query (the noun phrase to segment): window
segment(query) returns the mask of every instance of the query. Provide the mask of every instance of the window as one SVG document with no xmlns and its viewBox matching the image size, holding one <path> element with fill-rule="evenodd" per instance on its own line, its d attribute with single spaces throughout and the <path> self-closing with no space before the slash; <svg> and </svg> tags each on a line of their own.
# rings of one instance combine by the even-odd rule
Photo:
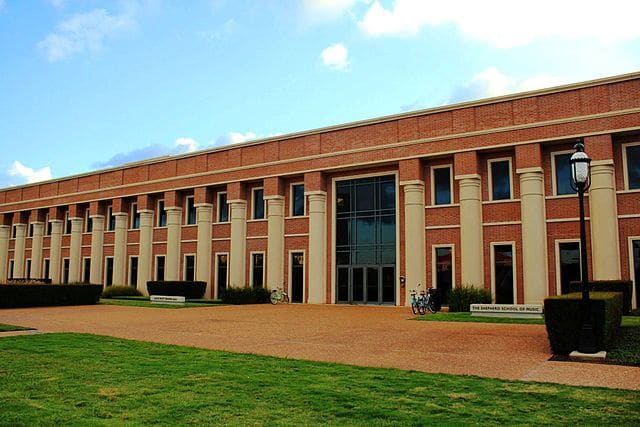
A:
<svg viewBox="0 0 640 427">
<path fill-rule="evenodd" d="M 50 260 L 48 259 L 44 259 L 43 264 L 43 278 L 50 278 L 50 274 L 49 276 L 50 270 Z"/>
<path fill-rule="evenodd" d="M 452 185 L 451 166 L 446 166 L 444 167 L 436 167 L 432 168 L 432 179 L 433 205 L 446 205 L 452 203 Z"/>
<path fill-rule="evenodd" d="M 116 219 L 114 215 L 113 214 L 112 206 L 109 206 L 107 210 L 107 231 L 114 231 L 116 227 Z"/>
<path fill-rule="evenodd" d="M 91 258 L 83 258 L 83 271 L 82 275 L 83 279 L 83 283 L 90 283 L 91 262 Z"/>
<path fill-rule="evenodd" d="M 265 215 L 264 208 L 264 192 L 262 188 L 253 190 L 253 219 L 264 219 Z"/>
<path fill-rule="evenodd" d="M 31 223 L 29 225 L 28 237 L 33 237 L 34 233 L 34 225 L 35 224 Z"/>
<path fill-rule="evenodd" d="M 573 152 L 561 152 L 557 153 L 552 153 L 552 163 L 555 176 L 555 195 L 561 195 L 574 194 L 575 192 L 571 187 L 571 180 L 570 159 Z"/>
<path fill-rule="evenodd" d="M 114 262 L 113 257 L 106 257 L 105 260 L 105 286 L 111 286 L 113 283 L 113 266 Z"/>
<path fill-rule="evenodd" d="M 570 283 L 576 281 L 581 281 L 580 241 L 574 241 L 568 242 L 557 242 L 557 254 L 559 270 L 558 276 L 560 288 L 560 294 L 565 294 L 570 292 Z"/>
<path fill-rule="evenodd" d="M 52 234 L 52 224 L 50 221 L 49 214 L 47 214 L 45 219 L 46 225 L 46 235 L 49 236 Z"/>
<path fill-rule="evenodd" d="M 64 258 L 63 261 L 62 281 L 63 284 L 68 284 L 69 282 L 69 278 L 70 262 L 69 258 Z"/>
<path fill-rule="evenodd" d="M 434 246 L 433 269 L 434 287 L 438 289 L 442 304 L 448 304 L 448 297 L 453 287 L 453 268 L 453 246 Z"/>
<path fill-rule="evenodd" d="M 196 208 L 194 202 L 194 197 L 192 196 L 188 196 L 185 203 L 186 207 L 185 218 L 185 224 L 190 225 L 196 224 Z"/>
<path fill-rule="evenodd" d="M 303 303 L 304 283 L 304 252 L 292 252 L 291 255 L 290 271 L 291 293 L 290 291 L 291 298 L 291 302 L 298 303 Z"/>
<path fill-rule="evenodd" d="M 31 263 L 32 265 L 31 259 L 27 259 L 26 262 L 26 267 L 25 276 L 27 279 L 31 279 Z"/>
<path fill-rule="evenodd" d="M 9 266 L 8 279 L 13 279 L 14 265 L 14 261 L 13 259 L 9 261 Z"/>
<path fill-rule="evenodd" d="M 252 277 L 251 282 L 253 288 L 259 288 L 263 287 L 264 281 L 264 275 L 263 277 L 264 269 L 264 253 L 252 253 L 251 257 L 252 261 Z"/>
<path fill-rule="evenodd" d="M 227 192 L 219 192 L 218 195 L 218 222 L 229 222 L 229 211 L 227 201 Z"/>
<path fill-rule="evenodd" d="M 85 212 L 85 231 L 86 233 L 90 233 L 92 232 L 93 222 L 93 218 L 91 218 L 89 210 L 87 209 Z"/>
<path fill-rule="evenodd" d="M 627 189 L 640 189 L 640 143 L 632 145 L 630 144 L 624 146 L 624 163 L 626 171 L 626 175 Z"/>
<path fill-rule="evenodd" d="M 224 253 L 225 254 L 216 254 L 216 261 L 217 271 L 216 275 L 217 283 L 217 298 L 219 299 L 224 291 L 227 287 L 228 261 L 228 254 Z"/>
<path fill-rule="evenodd" d="M 131 228 L 134 229 L 139 229 L 140 227 L 140 214 L 137 209 L 137 203 L 132 203 L 131 206 Z"/>
<path fill-rule="evenodd" d="M 165 272 L 165 256 L 157 256 L 156 259 L 156 267 L 155 272 L 156 280 L 158 281 L 162 281 L 164 280 Z"/>
<path fill-rule="evenodd" d="M 305 213 L 305 205 L 304 188 L 304 184 L 293 184 L 292 187 L 291 196 L 292 212 L 292 216 L 303 216 Z"/>
<path fill-rule="evenodd" d="M 165 209 L 164 200 L 158 200 L 157 205 L 156 213 L 157 219 L 157 227 L 166 227 L 167 223 L 167 214 Z"/>
<path fill-rule="evenodd" d="M 195 280 L 195 255 L 185 255 L 184 260 L 184 280 L 188 281 L 192 281 Z"/>
<path fill-rule="evenodd" d="M 138 265 L 138 257 L 136 256 L 131 256 L 129 260 L 129 283 L 132 287 L 136 288 L 137 287 Z"/>
<path fill-rule="evenodd" d="M 495 160 L 489 160 L 490 200 L 506 200 L 511 199 L 511 163 L 509 159 L 497 159 Z"/>
<path fill-rule="evenodd" d="M 515 264 L 514 259 L 513 244 L 509 243 L 501 244 L 491 244 L 492 248 L 493 287 L 495 300 L 495 304 L 515 304 L 515 294 L 514 268 Z"/>
<path fill-rule="evenodd" d="M 69 211 L 66 211 L 65 216 L 65 230 L 64 234 L 71 234 L 72 228 L 72 223 L 69 215 Z"/>
</svg>

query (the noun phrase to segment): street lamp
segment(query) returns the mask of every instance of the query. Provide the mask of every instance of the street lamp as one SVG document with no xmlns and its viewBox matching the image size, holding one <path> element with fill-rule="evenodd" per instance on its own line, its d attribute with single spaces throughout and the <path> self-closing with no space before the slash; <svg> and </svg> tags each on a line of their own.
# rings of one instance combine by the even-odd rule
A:
<svg viewBox="0 0 640 427">
<path fill-rule="evenodd" d="M 586 240 L 585 218 L 584 205 L 584 194 L 590 186 L 590 164 L 591 160 L 588 155 L 584 152 L 584 145 L 579 138 L 574 147 L 576 151 L 570 158 L 571 174 L 571 187 L 578 193 L 580 217 L 581 264 L 582 317 L 582 325 L 579 340 L 579 352 L 592 354 L 597 352 L 596 342 L 591 319 L 589 292 Z"/>
</svg>

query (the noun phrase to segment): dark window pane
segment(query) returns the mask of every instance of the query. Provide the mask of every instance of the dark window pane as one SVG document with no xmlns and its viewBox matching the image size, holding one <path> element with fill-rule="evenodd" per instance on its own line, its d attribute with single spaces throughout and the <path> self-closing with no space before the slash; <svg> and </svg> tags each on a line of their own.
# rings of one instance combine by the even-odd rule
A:
<svg viewBox="0 0 640 427">
<path fill-rule="evenodd" d="M 138 258 L 136 257 L 131 257 L 130 260 L 130 279 L 129 283 L 134 287 L 137 287 L 137 282 L 138 262 Z"/>
<path fill-rule="evenodd" d="M 364 268 L 352 268 L 352 302 L 364 302 Z"/>
<path fill-rule="evenodd" d="M 293 216 L 300 216 L 304 215 L 304 207 L 305 203 L 304 196 L 304 185 L 300 184 L 301 185 L 293 185 Z"/>
<path fill-rule="evenodd" d="M 632 243 L 633 260 L 634 270 L 634 281 L 636 300 L 636 307 L 640 307 L 640 240 L 634 240 Z"/>
<path fill-rule="evenodd" d="M 382 283 L 383 299 L 382 297 L 384 303 L 391 303 L 395 302 L 395 267 L 389 266 L 385 266 L 382 270 Z"/>
<path fill-rule="evenodd" d="M 337 268 L 337 280 L 338 294 L 337 298 L 338 302 L 348 302 L 349 298 L 348 296 L 349 282 L 349 268 Z"/>
<path fill-rule="evenodd" d="M 217 261 L 218 259 L 217 268 L 218 268 L 217 275 L 218 298 L 221 298 L 221 294 L 227 287 L 227 257 L 226 253 L 221 255 L 217 255 Z"/>
<path fill-rule="evenodd" d="M 375 303 L 379 302 L 379 269 L 376 267 L 367 267 L 367 302 L 371 303 Z"/>
<path fill-rule="evenodd" d="M 167 216 L 165 208 L 164 201 L 159 201 L 158 204 L 158 213 L 157 211 L 158 224 L 157 222 L 158 227 L 166 227 L 167 223 Z"/>
<path fill-rule="evenodd" d="M 292 263 L 291 268 L 291 301 L 294 302 L 299 303 L 303 302 L 304 272 L 304 253 L 291 253 L 291 260 Z"/>
<path fill-rule="evenodd" d="M 139 229 L 140 227 L 140 214 L 137 209 L 137 205 L 133 203 L 132 208 L 132 223 L 131 228 L 134 229 Z"/>
<path fill-rule="evenodd" d="M 92 232 L 93 224 L 93 218 L 91 217 L 87 217 L 86 227 L 86 231 L 87 233 L 91 233 Z"/>
<path fill-rule="evenodd" d="M 581 281 L 580 252 L 580 242 L 564 242 L 558 244 L 560 264 L 560 276 L 561 294 L 565 294 L 569 292 L 569 284 L 573 281 Z"/>
<path fill-rule="evenodd" d="M 196 280 L 195 279 L 195 256 L 191 255 L 189 255 L 185 257 L 185 280 L 190 281 Z"/>
<path fill-rule="evenodd" d="M 387 215 L 380 218 L 380 243 L 391 243 L 395 242 L 395 236 L 396 228 L 395 215 Z"/>
<path fill-rule="evenodd" d="M 574 194 L 575 192 L 571 187 L 571 176 L 570 165 L 569 161 L 572 154 L 568 153 L 566 154 L 560 154 L 554 156 L 555 163 L 556 185 L 556 195 Z"/>
<path fill-rule="evenodd" d="M 452 250 L 449 246 L 445 248 L 436 248 L 436 287 L 438 290 L 443 304 L 448 304 L 448 295 L 452 288 L 453 279 L 452 275 L 453 269 Z"/>
<path fill-rule="evenodd" d="M 370 244 L 374 243 L 375 239 L 376 239 L 374 223 L 374 217 L 369 217 L 365 218 L 356 218 L 356 245 Z"/>
<path fill-rule="evenodd" d="M 340 251 L 336 252 L 336 261 L 337 265 L 346 265 L 350 264 L 350 252 L 348 251 Z"/>
<path fill-rule="evenodd" d="M 627 158 L 626 156 L 628 176 L 629 189 L 640 189 L 640 144 L 635 146 L 631 146 L 626 148 Z"/>
<path fill-rule="evenodd" d="M 229 221 L 229 217 L 227 199 L 227 194 L 225 193 L 220 193 L 219 197 L 218 218 L 218 222 L 227 222 Z"/>
<path fill-rule="evenodd" d="M 193 197 L 189 197 L 188 199 L 187 197 L 187 214 L 186 223 L 190 225 L 196 224 L 196 208 L 194 203 L 194 199 Z"/>
<path fill-rule="evenodd" d="M 89 258 L 84 258 L 83 263 L 83 282 L 86 283 L 90 283 L 90 275 L 91 259 Z M 48 276 L 42 276 L 46 278 Z"/>
<path fill-rule="evenodd" d="M 356 253 L 356 259 L 355 263 L 358 264 L 374 264 L 375 262 L 375 258 L 376 252 L 373 250 L 358 250 Z"/>
<path fill-rule="evenodd" d="M 450 168 L 438 168 L 434 170 L 434 177 L 435 199 L 435 204 L 438 205 L 445 204 L 449 204 L 452 202 L 451 195 L 451 183 Z"/>
<path fill-rule="evenodd" d="M 252 259 L 253 276 L 252 277 L 253 281 L 252 285 L 254 288 L 258 288 L 263 287 L 263 280 L 264 258 L 264 254 L 253 254 Z"/>
<path fill-rule="evenodd" d="M 113 283 L 113 258 L 106 258 L 106 276 L 105 285 L 110 287 Z"/>
<path fill-rule="evenodd" d="M 156 258 L 156 280 L 161 281 L 165 280 L 164 279 L 165 262 L 165 258 L 164 256 L 160 256 Z"/>
<path fill-rule="evenodd" d="M 386 245 L 381 247 L 380 252 L 380 263 L 383 264 L 394 264 L 396 261 L 396 256 L 395 245 Z"/>
<path fill-rule="evenodd" d="M 264 219 L 264 194 L 262 189 L 255 189 L 253 195 L 254 193 L 253 219 Z"/>
<path fill-rule="evenodd" d="M 395 182 L 382 182 L 380 185 L 380 204 L 379 209 L 395 209 Z"/>
<path fill-rule="evenodd" d="M 336 246 L 343 246 L 351 244 L 350 233 L 351 218 L 340 218 L 342 219 L 337 219 L 336 224 Z"/>
<path fill-rule="evenodd" d="M 511 245 L 495 245 L 494 249 L 495 296 L 496 304 L 514 304 L 513 281 L 513 254 Z"/>
<path fill-rule="evenodd" d="M 337 192 L 336 198 L 337 212 L 338 214 L 352 211 L 351 210 L 351 195 L 350 193 L 351 185 L 342 183 L 337 185 L 336 186 L 336 194 Z"/>
<path fill-rule="evenodd" d="M 511 199 L 510 182 L 510 174 L 509 161 L 490 162 L 491 166 L 492 190 L 492 199 L 495 200 Z"/>
<path fill-rule="evenodd" d="M 370 211 L 374 209 L 375 205 L 375 188 L 373 183 L 367 183 L 363 184 L 357 184 L 355 188 L 356 192 L 356 211 L 359 212 L 366 211 Z"/>
</svg>

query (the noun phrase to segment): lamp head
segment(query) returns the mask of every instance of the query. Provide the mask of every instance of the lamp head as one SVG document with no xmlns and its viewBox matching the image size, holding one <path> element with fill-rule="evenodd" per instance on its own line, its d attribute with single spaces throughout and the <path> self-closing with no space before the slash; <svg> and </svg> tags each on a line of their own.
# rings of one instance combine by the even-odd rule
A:
<svg viewBox="0 0 640 427">
<path fill-rule="evenodd" d="M 583 191 L 587 189 L 590 183 L 589 181 L 590 175 L 590 165 L 591 159 L 584 151 L 584 145 L 580 139 L 574 146 L 576 152 L 570 157 L 571 173 L 572 187 L 582 187 Z"/>
</svg>

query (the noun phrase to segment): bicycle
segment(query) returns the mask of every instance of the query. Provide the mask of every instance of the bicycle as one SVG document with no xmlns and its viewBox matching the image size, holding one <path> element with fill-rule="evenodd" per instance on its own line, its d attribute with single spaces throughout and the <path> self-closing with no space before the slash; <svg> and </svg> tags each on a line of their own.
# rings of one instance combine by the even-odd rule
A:
<svg viewBox="0 0 640 427">
<path fill-rule="evenodd" d="M 290 303 L 289 302 L 289 297 L 282 287 L 280 287 L 280 288 L 272 290 L 271 294 L 270 299 L 271 304 L 276 304 L 279 302 L 286 304 Z"/>
<path fill-rule="evenodd" d="M 410 295 L 410 301 L 412 309 L 413 314 L 418 314 L 422 315 L 426 314 L 427 309 L 432 313 L 436 313 L 437 311 L 433 295 L 433 291 L 431 287 L 426 294 L 424 289 L 420 290 L 419 296 L 416 289 L 411 290 Z M 417 288 L 421 286 L 420 282 L 417 286 Z"/>
</svg>

